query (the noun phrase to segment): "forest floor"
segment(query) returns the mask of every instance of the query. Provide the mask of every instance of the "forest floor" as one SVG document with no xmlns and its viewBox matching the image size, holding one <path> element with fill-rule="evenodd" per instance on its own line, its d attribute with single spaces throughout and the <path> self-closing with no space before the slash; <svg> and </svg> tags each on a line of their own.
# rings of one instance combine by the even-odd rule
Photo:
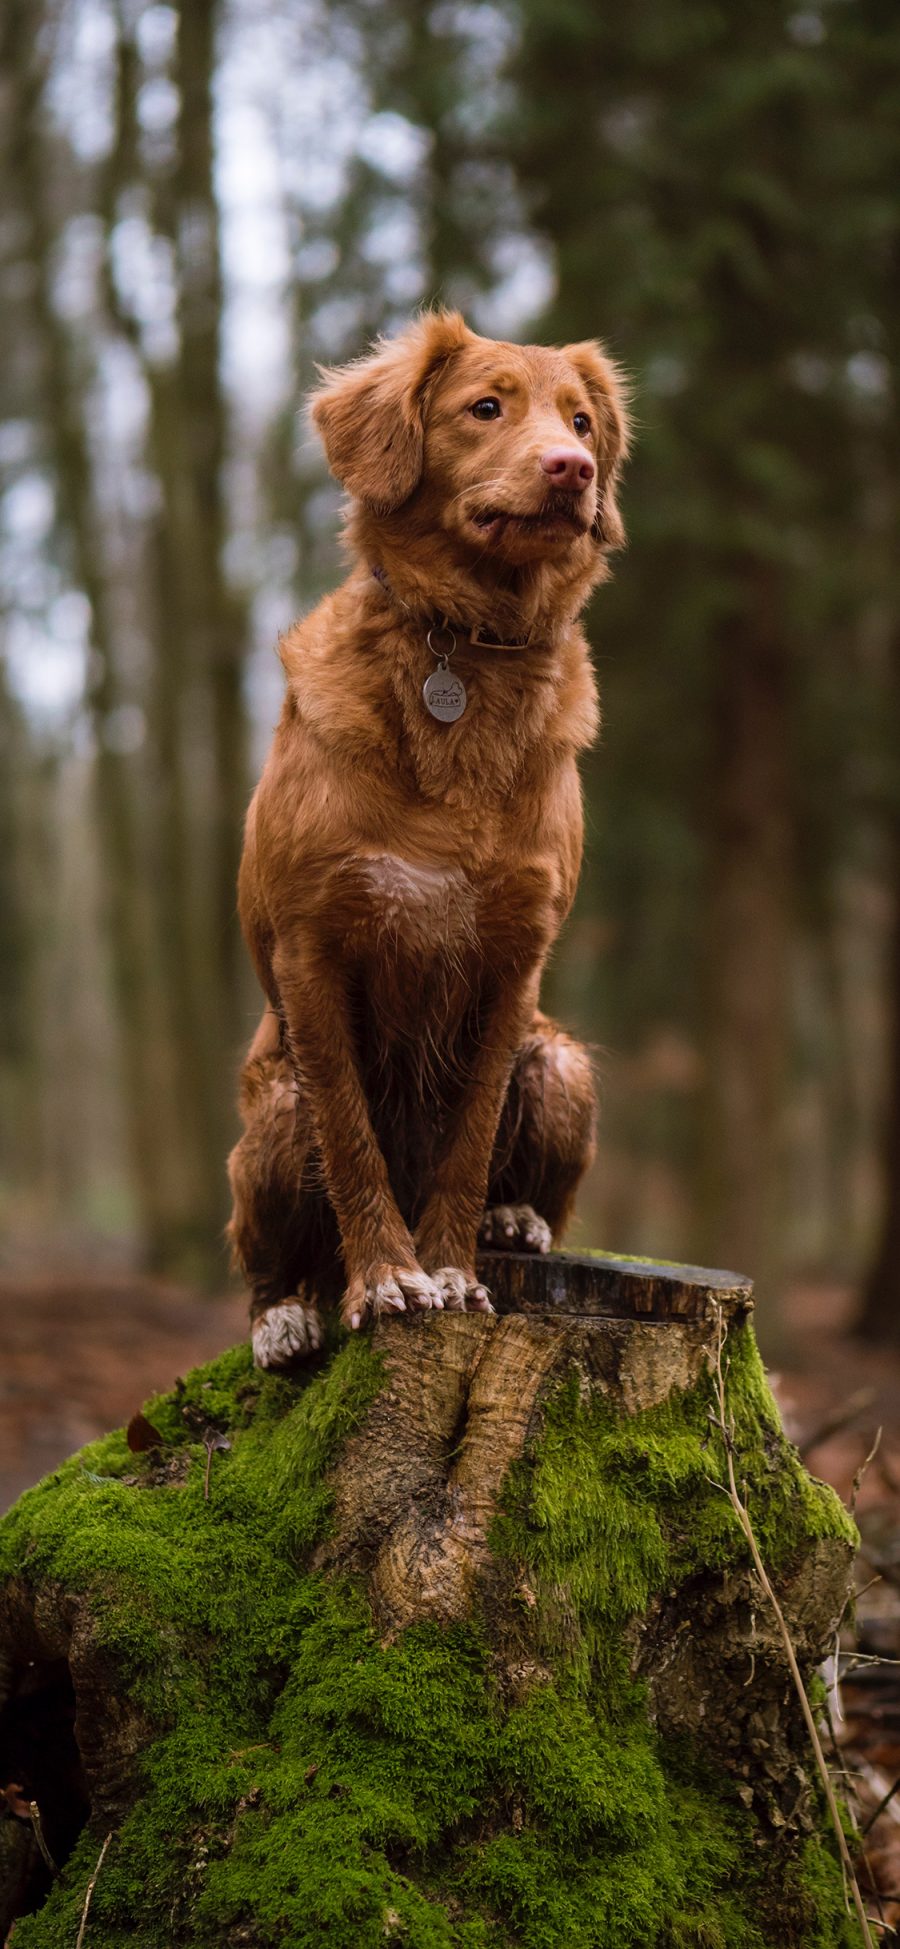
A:
<svg viewBox="0 0 900 1949">
<path fill-rule="evenodd" d="M 790 1292 L 784 1326 L 788 1357 L 771 1377 L 786 1427 L 813 1473 L 830 1482 L 855 1511 L 861 1531 L 856 1627 L 845 1631 L 831 1700 L 836 1762 L 855 1798 L 859 1825 L 871 1824 L 866 1842 L 871 1913 L 881 1942 L 900 1942 L 891 1925 L 900 1928 L 900 1353 L 869 1348 L 851 1337 L 852 1296 L 844 1287 L 808 1284 Z M 213 1299 L 141 1278 L 0 1277 L 0 1511 L 75 1449 L 131 1417 L 147 1396 L 245 1336 L 247 1300 L 234 1292 Z"/>
</svg>

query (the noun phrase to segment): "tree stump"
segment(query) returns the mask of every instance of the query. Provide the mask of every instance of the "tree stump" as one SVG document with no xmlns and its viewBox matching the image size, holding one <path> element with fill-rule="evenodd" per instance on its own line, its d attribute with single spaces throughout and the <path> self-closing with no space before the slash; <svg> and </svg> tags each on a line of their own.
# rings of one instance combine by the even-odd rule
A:
<svg viewBox="0 0 900 1949">
<path fill-rule="evenodd" d="M 809 1674 L 830 1645 L 847 1597 L 854 1529 L 832 1492 L 809 1477 L 782 1433 L 754 1346 L 747 1281 L 697 1269 L 560 1254 L 541 1259 L 485 1255 L 498 1314 L 394 1318 L 325 1351 L 316 1369 L 285 1378 L 257 1373 L 244 1346 L 182 1380 L 131 1427 L 92 1445 L 24 1497 L 0 1526 L 0 1789 L 0 1939 L 12 1926 L 14 1949 L 239 1949 L 376 1949 L 834 1949 L 855 1944 L 782 1649 L 726 1494 L 721 1436 L 710 1426 L 710 1351 L 723 1322 L 736 1454 L 759 1544 Z"/>
</svg>

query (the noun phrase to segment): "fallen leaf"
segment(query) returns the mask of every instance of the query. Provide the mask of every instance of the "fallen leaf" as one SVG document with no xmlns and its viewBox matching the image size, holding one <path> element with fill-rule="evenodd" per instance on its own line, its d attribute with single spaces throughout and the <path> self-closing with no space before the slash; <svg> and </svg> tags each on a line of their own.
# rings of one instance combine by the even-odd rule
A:
<svg viewBox="0 0 900 1949">
<path fill-rule="evenodd" d="M 148 1452 L 163 1446 L 164 1439 L 162 1435 L 142 1412 L 137 1412 L 129 1422 L 126 1433 L 127 1444 L 132 1453 Z"/>
<path fill-rule="evenodd" d="M 10 1812 L 18 1818 L 27 1820 L 31 1819 L 30 1803 L 24 1794 L 24 1789 L 20 1783 L 10 1782 L 5 1786 L 0 1787 L 0 1800 L 4 1801 Z"/>
</svg>

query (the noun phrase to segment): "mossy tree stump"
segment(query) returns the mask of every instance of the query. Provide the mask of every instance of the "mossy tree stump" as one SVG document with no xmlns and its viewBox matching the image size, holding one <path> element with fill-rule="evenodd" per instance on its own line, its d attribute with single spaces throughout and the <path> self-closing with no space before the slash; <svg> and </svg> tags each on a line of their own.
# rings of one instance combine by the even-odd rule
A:
<svg viewBox="0 0 900 1949">
<path fill-rule="evenodd" d="M 247 1348 L 235 1349 L 149 1404 L 141 1454 L 117 1433 L 90 1447 L 22 1499 L 0 1527 L 0 1785 L 20 1788 L 0 1825 L 0 1937 L 14 1920 L 13 1949 L 74 1949 L 101 1846 L 111 1832 L 85 1922 L 84 1949 L 312 1949 L 490 1949 L 837 1949 L 855 1944 L 781 1647 L 726 1495 L 720 1439 L 710 1427 L 710 1350 L 724 1318 L 737 1452 L 756 1532 L 807 1672 L 828 1648 L 847 1594 L 853 1529 L 832 1492 L 808 1476 L 781 1432 L 753 1342 L 746 1282 L 696 1270 L 554 1254 L 547 1260 L 493 1257 L 483 1265 L 499 1313 L 395 1319 L 326 1353 L 317 1370 L 282 1379 L 254 1371 Z"/>
</svg>

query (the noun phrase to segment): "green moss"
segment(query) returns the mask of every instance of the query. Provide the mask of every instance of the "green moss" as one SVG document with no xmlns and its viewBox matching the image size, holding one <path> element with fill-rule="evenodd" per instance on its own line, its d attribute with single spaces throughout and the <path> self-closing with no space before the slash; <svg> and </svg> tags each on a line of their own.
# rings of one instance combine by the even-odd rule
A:
<svg viewBox="0 0 900 1949">
<path fill-rule="evenodd" d="M 93 1445 L 20 1502 L 0 1528 L 0 1571 L 59 1580 L 85 1593 L 131 1690 L 159 1732 L 145 1759 L 145 1791 L 112 1842 L 92 1902 L 88 1949 L 248 1943 L 258 1949 L 385 1949 L 776 1949 L 856 1949 L 827 1845 L 811 1842 L 804 1860 L 786 1855 L 778 1881 L 791 1932 L 768 1932 L 773 1871 L 751 1818 L 696 1754 L 668 1748 L 650 1726 L 642 1690 L 628 1680 L 622 1632 L 630 1615 L 699 1570 L 745 1562 L 744 1540 L 719 1488 L 721 1459 L 708 1425 L 706 1385 L 625 1422 L 567 1381 L 549 1404 L 540 1443 L 509 1480 L 492 1540 L 533 1586 L 528 1628 L 553 1656 L 555 1674 L 510 1707 L 498 1690 L 485 1625 L 414 1627 L 393 1643 L 379 1643 L 361 1587 L 311 1572 L 310 1552 L 329 1524 L 328 1468 L 382 1383 L 368 1342 L 354 1338 L 317 1379 L 292 1384 L 255 1373 L 243 1348 L 224 1356 L 146 1408 L 165 1446 L 136 1458 L 119 1434 Z M 768 1561 L 778 1568 L 811 1536 L 850 1533 L 846 1517 L 830 1491 L 810 1481 L 781 1435 L 749 1329 L 733 1336 L 729 1391 L 754 1519 Z M 16 1949 L 71 1949 L 100 1841 L 85 1833 L 40 1913 L 17 1923 Z M 208 1454 L 214 1433 L 231 1445 Z"/>
<path fill-rule="evenodd" d="M 661 1268 L 683 1273 L 695 1273 L 699 1269 L 692 1266 L 685 1266 L 683 1262 L 671 1261 L 661 1258 L 612 1252 L 601 1248 L 593 1248 L 580 1255 L 598 1259 L 606 1263 L 624 1266 L 644 1266 L 650 1269 Z M 742 1285 L 749 1283 L 743 1276 L 726 1268 L 720 1268 L 709 1274 L 711 1279 L 730 1277 Z"/>
<path fill-rule="evenodd" d="M 673 1394 L 662 1405 L 623 1420 L 599 1393 L 583 1401 L 575 1373 L 548 1405 L 538 1454 L 515 1466 L 491 1537 L 495 1549 L 525 1562 L 541 1597 L 540 1616 L 549 1650 L 566 1656 L 583 1687 L 617 1656 L 620 1628 L 630 1615 L 646 1610 L 653 1594 L 684 1582 L 702 1568 L 723 1570 L 747 1562 L 747 1548 L 735 1513 L 724 1492 L 724 1454 L 710 1423 L 711 1385 Z M 809 1476 L 782 1432 L 752 1334 L 748 1328 L 732 1336 L 727 1380 L 728 1400 L 748 1503 L 764 1561 L 777 1572 L 812 1538 L 830 1536 L 856 1543 L 855 1527 L 832 1490 Z"/>
</svg>

